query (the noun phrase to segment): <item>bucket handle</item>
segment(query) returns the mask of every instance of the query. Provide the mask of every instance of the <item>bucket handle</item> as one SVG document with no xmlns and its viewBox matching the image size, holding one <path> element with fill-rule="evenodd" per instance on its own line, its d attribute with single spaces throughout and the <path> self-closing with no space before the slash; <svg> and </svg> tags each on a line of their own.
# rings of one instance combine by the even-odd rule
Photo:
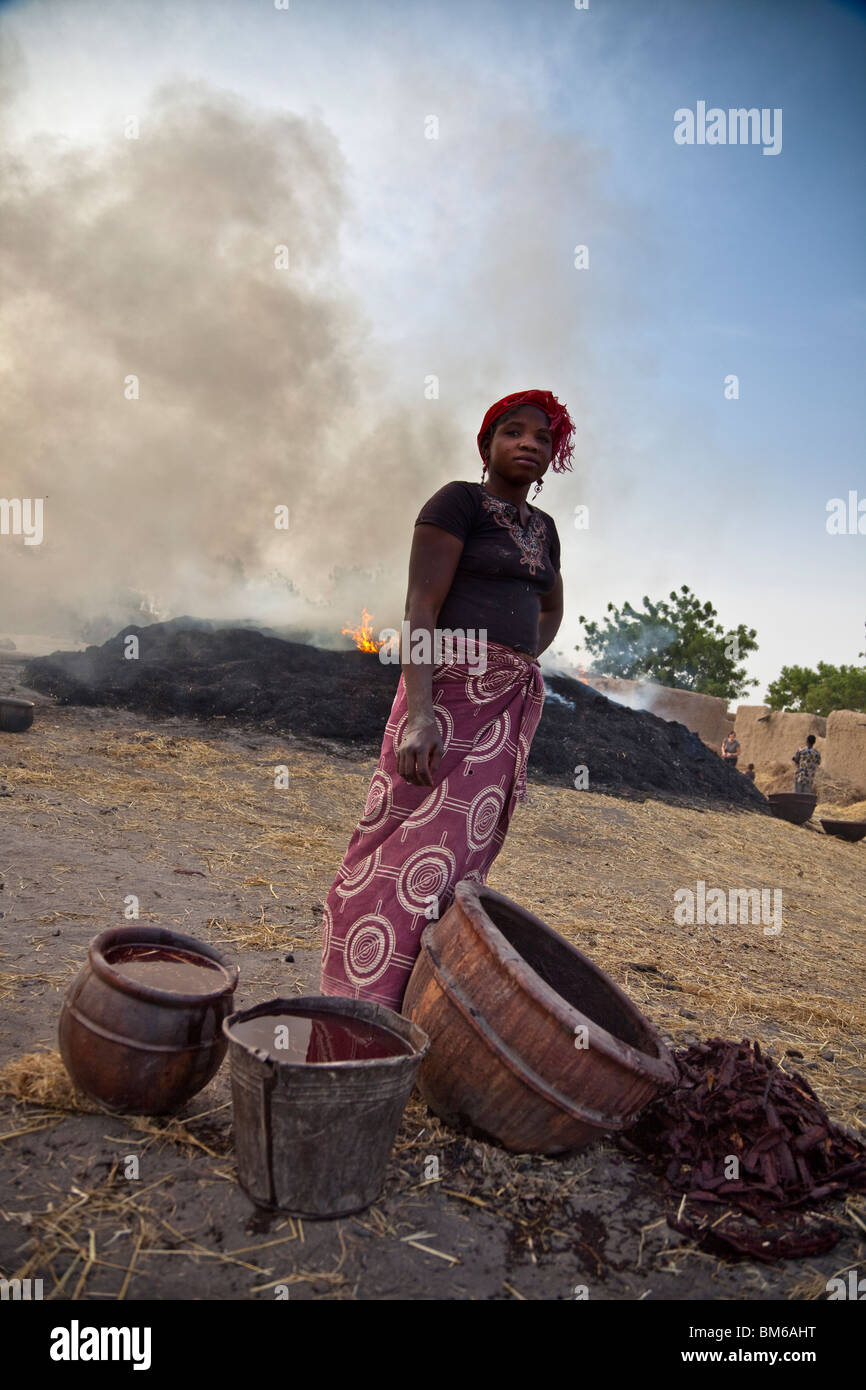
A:
<svg viewBox="0 0 866 1390">
<path fill-rule="evenodd" d="M 268 1191 L 268 1202 L 271 1207 L 277 1206 L 274 1186 L 273 1161 L 272 1094 L 276 1080 L 276 1066 L 272 1059 L 265 1060 L 259 1053 L 259 1060 L 264 1062 L 260 1074 L 260 1136 L 265 1154 Z"/>
</svg>

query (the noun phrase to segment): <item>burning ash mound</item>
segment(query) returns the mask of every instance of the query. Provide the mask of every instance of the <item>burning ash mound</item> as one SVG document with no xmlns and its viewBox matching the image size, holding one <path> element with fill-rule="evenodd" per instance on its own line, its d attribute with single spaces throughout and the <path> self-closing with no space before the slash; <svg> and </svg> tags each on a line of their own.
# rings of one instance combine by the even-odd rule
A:
<svg viewBox="0 0 866 1390">
<path fill-rule="evenodd" d="M 59 652 L 29 662 L 24 676 L 31 687 L 66 704 L 131 708 L 156 718 L 171 716 L 224 717 L 274 732 L 339 741 L 366 756 L 377 756 L 400 674 L 400 666 L 381 663 L 376 655 L 355 650 L 336 652 L 275 637 L 251 628 L 222 627 L 198 620 L 178 619 L 168 623 L 129 628 L 102 644 L 79 653 Z M 560 785 L 573 785 L 577 766 L 588 768 L 588 789 L 626 794 L 667 795 L 723 802 L 766 812 L 768 803 L 749 780 L 727 766 L 684 726 L 615 704 L 582 683 L 563 676 L 547 676 L 549 696 L 531 749 L 529 776 Z M 139 657 L 127 660 L 123 652 L 130 635 L 139 638 Z"/>
</svg>

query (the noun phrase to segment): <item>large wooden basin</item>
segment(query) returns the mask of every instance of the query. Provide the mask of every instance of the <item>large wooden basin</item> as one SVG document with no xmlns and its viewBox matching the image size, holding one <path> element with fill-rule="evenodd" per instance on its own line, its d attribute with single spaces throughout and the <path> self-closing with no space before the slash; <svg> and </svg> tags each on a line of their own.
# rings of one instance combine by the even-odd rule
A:
<svg viewBox="0 0 866 1390">
<path fill-rule="evenodd" d="M 866 821 L 845 820 L 821 818 L 821 825 L 826 833 L 850 842 L 857 842 L 866 837 Z"/>
<path fill-rule="evenodd" d="M 424 931 L 421 950 L 404 997 L 402 1013 L 428 1033 L 431 1048 L 419 1071 L 418 1085 L 425 1102 L 447 1123 L 467 1128 L 515 1152 L 557 1153 L 577 1149 L 605 1135 L 629 1128 L 642 1107 L 678 1080 L 677 1066 L 653 1027 L 615 983 L 585 956 L 540 919 L 505 896 L 472 880 L 463 880 L 456 885 L 454 901 L 443 917 Z"/>
<path fill-rule="evenodd" d="M 794 793 L 772 793 L 767 798 L 772 813 L 775 817 L 784 819 L 794 824 L 799 825 L 805 824 L 811 817 L 817 804 L 817 798 L 816 794 Z"/>
</svg>

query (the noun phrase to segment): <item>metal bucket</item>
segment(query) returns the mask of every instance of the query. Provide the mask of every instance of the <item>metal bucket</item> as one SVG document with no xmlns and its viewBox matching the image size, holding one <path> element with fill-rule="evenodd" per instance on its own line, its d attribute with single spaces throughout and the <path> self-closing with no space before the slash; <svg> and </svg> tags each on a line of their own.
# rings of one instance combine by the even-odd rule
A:
<svg viewBox="0 0 866 1390">
<path fill-rule="evenodd" d="M 276 999 L 233 1014 L 222 1023 L 229 1046 L 238 1183 L 257 1205 L 312 1219 L 344 1216 L 364 1209 L 380 1196 L 391 1150 L 429 1040 L 421 1028 L 383 1006 L 364 1000 L 327 996 L 295 997 L 291 999 Z M 378 1059 L 310 1063 L 279 1060 L 233 1035 L 233 1025 L 262 1015 L 312 1012 L 376 1024 L 398 1035 L 412 1049 L 410 1053 Z"/>
</svg>

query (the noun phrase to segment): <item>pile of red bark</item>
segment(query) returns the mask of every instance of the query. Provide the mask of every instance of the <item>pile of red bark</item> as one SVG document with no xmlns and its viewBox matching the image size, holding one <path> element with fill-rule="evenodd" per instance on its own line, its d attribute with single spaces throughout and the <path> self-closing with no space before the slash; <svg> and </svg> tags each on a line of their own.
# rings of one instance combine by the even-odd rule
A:
<svg viewBox="0 0 866 1390">
<path fill-rule="evenodd" d="M 629 1135 L 629 1144 L 663 1168 L 668 1182 L 686 1199 L 668 1223 L 711 1252 L 767 1261 L 819 1253 L 832 1248 L 844 1230 L 837 1222 L 812 1217 L 807 1210 L 849 1190 L 866 1190 L 866 1147 L 852 1134 L 832 1122 L 808 1082 L 798 1073 L 784 1071 L 755 1044 L 713 1038 L 675 1054 L 681 1077 L 680 1084 L 646 1110 Z"/>
</svg>

